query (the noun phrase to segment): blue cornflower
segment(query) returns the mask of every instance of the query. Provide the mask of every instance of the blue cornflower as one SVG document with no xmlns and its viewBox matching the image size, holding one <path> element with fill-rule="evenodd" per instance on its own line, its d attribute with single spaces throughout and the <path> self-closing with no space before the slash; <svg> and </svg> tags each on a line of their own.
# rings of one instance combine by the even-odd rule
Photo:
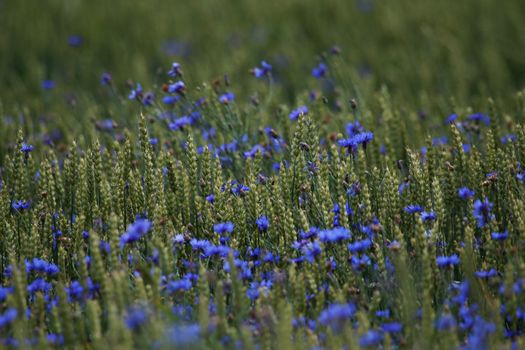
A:
<svg viewBox="0 0 525 350">
<path fill-rule="evenodd" d="M 192 284 L 190 280 L 186 278 L 181 278 L 183 279 L 168 282 L 166 285 L 166 291 L 170 294 L 172 294 L 179 291 L 187 291 L 191 289 L 192 288 Z"/>
<path fill-rule="evenodd" d="M 244 152 L 244 158 L 247 159 L 253 159 L 259 151 L 261 154 L 262 155 L 264 153 L 265 149 L 261 145 L 257 144 L 251 148 L 249 151 Z"/>
<path fill-rule="evenodd" d="M 30 205 L 29 201 L 24 201 L 21 200 L 17 201 L 13 201 L 11 205 L 14 210 L 21 211 L 26 210 L 28 209 Z"/>
<path fill-rule="evenodd" d="M 348 249 L 351 253 L 355 253 L 367 250 L 371 247 L 372 247 L 372 241 L 368 238 L 366 238 L 366 239 L 352 243 L 348 244 Z"/>
<path fill-rule="evenodd" d="M 311 72 L 312 76 L 318 79 L 319 79 L 325 76 L 327 72 L 328 68 L 327 68 L 326 64 L 325 64 L 321 62 L 317 66 L 313 68 Z"/>
<path fill-rule="evenodd" d="M 486 125 L 487 127 L 490 123 L 490 117 L 482 113 L 475 113 L 468 116 L 467 119 L 471 121 L 480 122 Z"/>
<path fill-rule="evenodd" d="M 272 66 L 268 63 L 265 61 L 261 61 L 260 67 L 256 67 L 253 69 L 252 70 L 253 75 L 257 78 L 260 78 L 267 75 L 271 73 L 272 69 Z"/>
<path fill-rule="evenodd" d="M 291 111 L 289 115 L 289 119 L 292 120 L 296 120 L 300 117 L 299 116 L 308 114 L 309 111 L 307 106 L 305 105 L 303 105 Z"/>
<path fill-rule="evenodd" d="M 423 222 L 435 221 L 437 219 L 437 215 L 432 211 L 428 211 L 430 212 L 422 211 L 420 217 Z"/>
<path fill-rule="evenodd" d="M 485 270 L 476 271 L 475 274 L 478 278 L 485 279 L 486 279 L 497 276 L 498 273 L 497 272 L 494 268 L 491 268 L 491 269 L 487 271 Z"/>
<path fill-rule="evenodd" d="M 459 197 L 465 200 L 473 198 L 474 194 L 475 194 L 474 190 L 470 190 L 470 189 L 466 187 L 463 187 L 459 189 L 458 192 Z"/>
<path fill-rule="evenodd" d="M 348 136 L 351 137 L 355 136 L 355 135 L 366 131 L 359 121 L 355 121 L 354 123 L 351 122 L 347 124 L 345 129 Z"/>
<path fill-rule="evenodd" d="M 45 280 L 41 278 L 36 278 L 32 283 L 27 286 L 27 290 L 29 294 L 33 294 L 36 292 L 40 291 L 44 293 L 46 293 L 51 290 L 52 287 L 50 283 L 46 282 Z"/>
<path fill-rule="evenodd" d="M 178 130 L 183 130 L 186 126 L 191 124 L 191 118 L 190 118 L 187 116 L 183 116 L 177 119 L 176 119 L 168 124 L 168 128 L 173 131 Z"/>
<path fill-rule="evenodd" d="M 213 194 L 209 194 L 211 195 L 206 196 L 206 201 L 213 204 L 215 201 L 215 195 Z"/>
<path fill-rule="evenodd" d="M 448 330 L 456 327 L 457 323 L 453 315 L 449 314 L 444 314 L 437 320 L 436 324 L 436 328 L 439 330 Z"/>
<path fill-rule="evenodd" d="M 24 142 L 22 145 L 20 150 L 27 155 L 28 154 L 34 149 L 33 145 L 27 144 Z"/>
<path fill-rule="evenodd" d="M 190 240 L 190 244 L 192 248 L 192 250 L 200 250 L 204 252 L 211 244 L 208 240 L 198 240 L 194 238 L 193 238 Z"/>
<path fill-rule="evenodd" d="M 121 236 L 120 241 L 120 245 L 121 249 L 127 244 L 131 244 L 137 241 L 141 238 L 147 233 L 148 233 L 151 228 L 152 224 L 149 220 L 145 219 L 137 219 L 134 223 L 129 225 L 127 231 Z"/>
<path fill-rule="evenodd" d="M 256 224 L 258 228 L 258 230 L 262 232 L 266 232 L 268 229 L 269 223 L 268 219 L 265 215 L 262 215 L 256 220 Z"/>
<path fill-rule="evenodd" d="M 83 41 L 83 40 L 82 36 L 78 35 L 70 35 L 68 38 L 68 42 L 69 46 L 74 47 L 79 47 L 82 45 Z"/>
<path fill-rule="evenodd" d="M 214 225 L 213 227 L 214 231 L 215 232 L 219 234 L 230 233 L 232 233 L 234 229 L 234 225 L 232 222 L 228 221 L 228 222 L 219 223 Z"/>
<path fill-rule="evenodd" d="M 223 104 L 228 104 L 234 101 L 235 99 L 235 95 L 231 92 L 227 92 L 219 96 L 219 102 Z"/>
<path fill-rule="evenodd" d="M 388 322 L 390 323 L 385 323 L 381 325 L 382 330 L 389 333 L 399 333 L 402 331 L 403 327 L 403 326 L 401 323 L 397 322 Z"/>
<path fill-rule="evenodd" d="M 129 309 L 127 315 L 125 318 L 125 323 L 128 328 L 133 331 L 137 331 L 144 325 L 148 322 L 149 318 L 149 313 L 144 307 L 140 306 L 136 306 Z"/>
<path fill-rule="evenodd" d="M 342 304 L 334 303 L 329 306 L 324 310 L 321 313 L 318 320 L 322 325 L 327 326 L 336 326 L 347 320 L 348 320 L 354 316 L 357 310 L 356 306 L 352 303 Z"/>
<path fill-rule="evenodd" d="M 457 114 L 454 113 L 452 114 L 447 118 L 446 122 L 447 124 L 451 124 L 455 122 L 456 121 L 458 117 Z"/>
<path fill-rule="evenodd" d="M 473 215 L 477 221 L 478 228 L 483 228 L 486 224 L 494 219 L 494 214 L 491 213 L 492 208 L 494 203 L 489 202 L 486 196 L 483 201 L 479 200 L 479 199 L 474 202 Z"/>
<path fill-rule="evenodd" d="M 304 245 L 301 249 L 304 255 L 304 257 L 308 262 L 313 263 L 316 257 L 321 254 L 322 250 L 321 245 L 320 247 L 319 241 L 315 240 L 317 241 L 310 242 Z"/>
<path fill-rule="evenodd" d="M 171 68 L 168 72 L 167 75 L 174 78 L 182 75 L 182 73 L 180 69 L 181 67 L 179 63 L 175 62 L 173 62 Z"/>
<path fill-rule="evenodd" d="M 382 341 L 383 339 L 383 334 L 379 331 L 371 329 L 361 336 L 359 340 L 359 345 L 362 347 L 378 346 Z"/>
<path fill-rule="evenodd" d="M 507 239 L 509 235 L 508 232 L 508 230 L 503 231 L 505 232 L 492 232 L 491 234 L 491 238 L 496 241 L 503 241 Z"/>
<path fill-rule="evenodd" d="M 169 85 L 168 84 L 167 91 L 170 93 L 175 93 L 182 94 L 186 89 L 185 83 L 182 81 L 178 81 L 174 83 Z"/>
<path fill-rule="evenodd" d="M 423 207 L 419 205 L 415 204 L 410 204 L 404 208 L 404 211 L 409 214 L 420 213 L 423 211 Z"/>
<path fill-rule="evenodd" d="M 455 266 L 459 264 L 460 260 L 456 253 L 450 256 L 438 256 L 436 259 L 436 263 L 439 268 L 442 268 Z"/>
<path fill-rule="evenodd" d="M 112 81 L 112 77 L 110 73 L 106 72 L 105 72 L 101 74 L 100 84 L 103 85 L 111 85 Z"/>
<path fill-rule="evenodd" d="M 4 313 L 0 315 L 0 329 L 1 329 L 13 322 L 17 317 L 18 313 L 16 309 L 14 308 L 8 308 Z"/>
<path fill-rule="evenodd" d="M 350 231 L 346 228 L 342 227 L 335 227 L 337 228 L 323 230 L 319 232 L 319 238 L 321 242 L 326 243 L 333 243 L 340 242 L 344 240 L 350 239 L 351 237 Z"/>
<path fill-rule="evenodd" d="M 175 348 L 188 346 L 196 343 L 201 340 L 200 331 L 200 326 L 197 324 L 193 324 L 189 325 L 181 325 L 175 326 L 167 330 L 167 337 L 170 343 L 176 347 Z"/>
<path fill-rule="evenodd" d="M 54 88 L 55 86 L 55 82 L 53 80 L 49 80 L 49 79 L 47 80 L 43 80 L 41 84 L 42 89 L 46 90 L 50 90 Z"/>
<path fill-rule="evenodd" d="M 80 301 L 82 300 L 83 296 L 84 289 L 82 285 L 79 281 L 72 281 L 69 288 L 65 288 L 66 294 L 67 292 L 69 302 Z"/>
<path fill-rule="evenodd" d="M 167 105 L 173 105 L 181 98 L 180 95 L 167 95 L 169 96 L 165 96 L 162 98 L 162 102 Z"/>
<path fill-rule="evenodd" d="M 375 317 L 384 318 L 389 318 L 390 316 L 390 310 L 388 309 L 384 309 L 386 310 L 377 310 L 375 314 L 377 316 Z"/>
<path fill-rule="evenodd" d="M 145 92 L 142 102 L 144 106 L 149 106 L 153 105 L 155 98 L 155 94 L 152 92 L 150 91 L 146 93 Z"/>
<path fill-rule="evenodd" d="M 142 84 L 138 83 L 136 84 L 136 88 L 131 90 L 130 94 L 128 95 L 128 99 L 132 100 L 134 99 L 138 99 L 142 97 L 143 90 L 141 85 Z"/>
<path fill-rule="evenodd" d="M 353 270 L 358 271 L 359 271 L 363 268 L 371 264 L 371 259 L 365 254 L 360 257 L 356 255 L 353 255 L 350 260 L 351 265 Z"/>
<path fill-rule="evenodd" d="M 32 271 L 42 273 L 49 274 L 47 275 L 53 276 L 59 273 L 59 271 L 60 271 L 58 266 L 52 263 L 50 263 L 42 259 L 36 258 L 35 258 L 31 261 L 26 261 L 26 272 L 29 273 Z"/>
</svg>

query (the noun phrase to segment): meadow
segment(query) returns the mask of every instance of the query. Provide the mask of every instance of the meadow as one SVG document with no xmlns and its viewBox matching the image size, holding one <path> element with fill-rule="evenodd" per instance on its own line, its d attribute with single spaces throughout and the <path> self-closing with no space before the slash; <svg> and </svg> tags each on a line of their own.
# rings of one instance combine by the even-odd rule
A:
<svg viewBox="0 0 525 350">
<path fill-rule="evenodd" d="M 525 2 L 517 0 L 409 1 L 352 0 L 204 1 L 0 0 L 0 348 L 44 349 L 525 349 L 525 168 L 525 26 Z"/>
</svg>

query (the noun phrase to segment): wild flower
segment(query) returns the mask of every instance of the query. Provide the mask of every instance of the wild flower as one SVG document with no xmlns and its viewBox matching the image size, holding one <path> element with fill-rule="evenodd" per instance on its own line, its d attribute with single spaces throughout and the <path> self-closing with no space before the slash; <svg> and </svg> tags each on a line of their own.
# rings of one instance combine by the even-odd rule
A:
<svg viewBox="0 0 525 350">
<path fill-rule="evenodd" d="M 489 202 L 489 200 L 485 197 L 483 201 L 477 199 L 474 203 L 473 211 L 473 215 L 477 222 L 477 227 L 481 228 L 485 226 L 490 222 L 493 221 L 495 216 L 491 212 L 493 207 L 493 203 Z"/>
<path fill-rule="evenodd" d="M 308 114 L 308 108 L 306 105 L 302 105 L 296 109 L 292 110 L 289 115 L 289 119 L 295 121 L 293 120 L 297 120 L 299 117 L 299 116 Z"/>
<path fill-rule="evenodd" d="M 450 256 L 438 256 L 436 259 L 436 263 L 439 268 L 453 267 L 454 266 L 458 265 L 460 261 L 460 258 L 455 254 L 454 254 Z"/>
<path fill-rule="evenodd" d="M 261 78 L 270 74 L 272 70 L 272 66 L 270 64 L 263 60 L 260 64 L 260 67 L 256 67 L 251 70 L 252 74 L 257 78 Z"/>
</svg>

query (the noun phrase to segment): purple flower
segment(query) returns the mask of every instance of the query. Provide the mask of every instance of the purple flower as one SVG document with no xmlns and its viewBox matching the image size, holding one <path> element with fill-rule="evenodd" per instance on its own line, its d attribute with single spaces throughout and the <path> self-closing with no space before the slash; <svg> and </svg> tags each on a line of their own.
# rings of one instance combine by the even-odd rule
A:
<svg viewBox="0 0 525 350">
<path fill-rule="evenodd" d="M 55 82 L 52 80 L 43 80 L 41 84 L 42 89 L 46 90 L 50 90 L 54 88 L 55 86 Z"/>
<path fill-rule="evenodd" d="M 136 84 L 136 88 L 131 90 L 130 94 L 128 95 L 128 99 L 132 100 L 134 99 L 138 99 L 142 97 L 143 90 L 141 85 L 142 84 L 138 83 Z"/>
<path fill-rule="evenodd" d="M 485 279 L 486 279 L 497 276 L 498 273 L 497 272 L 494 268 L 491 268 L 491 269 L 487 271 L 485 270 L 476 271 L 475 274 L 478 278 Z"/>
<path fill-rule="evenodd" d="M 121 249 L 127 244 L 131 244 L 137 241 L 150 231 L 152 225 L 150 221 L 146 219 L 137 219 L 133 224 L 129 225 L 127 231 L 121 236 L 120 241 L 120 245 Z"/>
<path fill-rule="evenodd" d="M 29 201 L 25 201 L 19 200 L 17 202 L 13 201 L 11 205 L 14 210 L 21 211 L 29 209 L 30 205 Z"/>
<path fill-rule="evenodd" d="M 372 247 L 372 241 L 368 238 L 366 238 L 366 239 L 352 243 L 348 244 L 348 249 L 351 253 L 355 253 L 360 252 L 367 250 L 371 247 Z"/>
<path fill-rule="evenodd" d="M 78 35 L 70 35 L 68 38 L 68 42 L 69 46 L 74 47 L 79 47 L 82 45 L 83 41 L 83 40 L 82 36 Z"/>
</svg>

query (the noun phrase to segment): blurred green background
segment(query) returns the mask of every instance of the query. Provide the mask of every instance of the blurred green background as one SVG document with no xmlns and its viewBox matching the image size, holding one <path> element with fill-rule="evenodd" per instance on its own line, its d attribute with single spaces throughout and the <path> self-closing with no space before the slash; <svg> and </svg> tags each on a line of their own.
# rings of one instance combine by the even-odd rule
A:
<svg viewBox="0 0 525 350">
<path fill-rule="evenodd" d="M 307 84 L 306 76 L 314 64 L 316 55 L 336 44 L 340 47 L 348 68 L 371 75 L 377 84 L 384 83 L 405 97 L 416 96 L 422 91 L 456 96 L 460 98 L 486 91 L 494 95 L 504 94 L 522 87 L 525 78 L 525 2 L 518 0 L 495 1 L 491 0 L 394 0 L 326 0 L 234 1 L 86 0 L 48 1 L 24 0 L 1 0 L 0 5 L 0 83 L 3 100 L 23 102 L 29 96 L 40 93 L 41 79 L 54 79 L 58 88 L 93 92 L 103 71 L 111 72 L 117 82 L 132 78 L 146 84 L 155 82 L 159 68 L 166 69 L 173 59 L 183 63 L 186 77 L 199 82 L 227 73 L 237 85 L 248 79 L 246 72 L 263 58 L 273 63 L 278 77 L 288 96 Z M 81 47 L 72 47 L 67 43 L 70 35 L 81 35 Z"/>
<path fill-rule="evenodd" d="M 247 101 L 255 91 L 266 93 L 265 86 L 248 72 L 265 59 L 274 66 L 273 102 L 293 106 L 305 101 L 306 91 L 314 88 L 322 90 L 322 83 L 311 76 L 311 70 L 319 61 L 319 56 L 336 44 L 341 50 L 340 59 L 330 67 L 331 74 L 337 75 L 337 83 L 351 98 L 354 85 L 366 99 L 372 99 L 383 85 L 388 87 L 392 99 L 401 110 L 434 112 L 442 120 L 452 109 L 444 103 L 454 97 L 455 103 L 477 107 L 489 96 L 509 104 L 517 91 L 525 86 L 525 0 L 494 0 L 322 0 L 239 1 L 93 0 L 23 0 L 0 0 L 0 98 L 3 115 L 18 116 L 17 120 L 31 133 L 31 120 L 56 121 L 64 132 L 82 130 L 88 120 L 112 118 L 122 123 L 133 110 L 125 101 L 131 80 L 141 82 L 146 90 L 159 90 L 172 61 L 182 63 L 185 81 L 189 87 L 227 75 L 239 101 Z M 116 95 L 122 97 L 119 102 L 109 102 L 107 88 L 99 85 L 102 72 L 112 73 Z M 55 87 L 51 92 L 41 88 L 44 79 L 54 80 Z"/>
</svg>

